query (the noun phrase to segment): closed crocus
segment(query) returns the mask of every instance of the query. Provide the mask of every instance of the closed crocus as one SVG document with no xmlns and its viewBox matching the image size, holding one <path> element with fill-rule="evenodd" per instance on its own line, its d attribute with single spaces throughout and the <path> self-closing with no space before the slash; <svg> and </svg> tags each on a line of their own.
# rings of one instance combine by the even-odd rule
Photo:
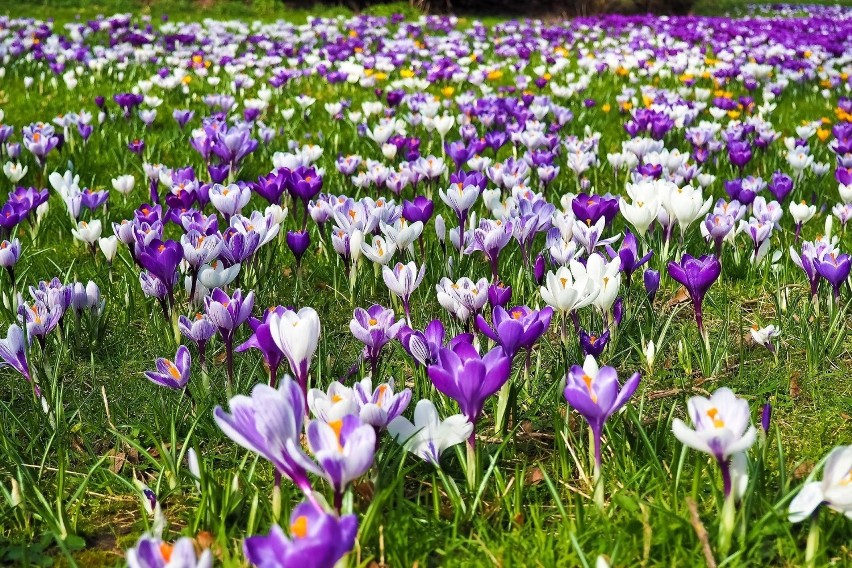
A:
<svg viewBox="0 0 852 568">
<path fill-rule="evenodd" d="M 401 415 L 388 424 L 388 433 L 407 450 L 434 466 L 439 467 L 440 458 L 443 452 L 448 448 L 468 440 L 473 434 L 474 427 L 463 414 L 457 414 L 441 420 L 433 403 L 426 398 L 417 403 L 414 413 L 414 424 Z"/>
<path fill-rule="evenodd" d="M 199 352 L 199 362 L 204 370 L 205 364 L 206 346 L 208 342 L 216 332 L 217 328 L 206 314 L 199 313 L 192 319 L 185 316 L 180 316 L 178 324 L 181 334 L 186 338 L 196 344 Z"/>
<path fill-rule="evenodd" d="M 722 472 L 725 496 L 731 495 L 732 485 L 729 459 L 735 454 L 746 451 L 755 443 L 757 431 L 751 424 L 750 412 L 748 402 L 737 397 L 730 389 L 723 387 L 714 392 L 710 398 L 698 396 L 690 398 L 687 404 L 687 412 L 693 424 L 692 430 L 679 417 L 674 420 L 672 427 L 675 437 L 688 447 L 707 453 L 715 458 Z"/>
<path fill-rule="evenodd" d="M 252 336 L 245 342 L 237 347 L 234 351 L 241 352 L 254 348 L 261 352 L 268 374 L 270 386 L 276 387 L 278 369 L 284 358 L 284 354 L 273 339 L 273 331 L 271 325 L 273 315 L 282 314 L 288 309 L 279 306 L 265 311 L 263 319 L 249 317 L 248 324 L 252 331 Z"/>
<path fill-rule="evenodd" d="M 541 310 L 534 310 L 524 306 L 517 306 L 507 310 L 497 305 L 493 312 L 493 321 L 491 327 L 481 315 L 477 315 L 476 320 L 477 327 L 482 333 L 502 347 L 506 355 L 511 359 L 523 348 L 531 349 L 532 345 L 543 335 L 549 326 L 553 313 L 553 308 L 548 306 Z"/>
<path fill-rule="evenodd" d="M 304 395 L 296 382 L 285 376 L 277 389 L 261 384 L 255 386 L 250 396 L 238 395 L 229 400 L 230 414 L 217 405 L 214 411 L 214 419 L 225 435 L 241 446 L 262 456 L 274 465 L 279 474 L 286 476 L 312 500 L 311 486 L 306 473 L 322 474 L 319 469 L 302 450 L 300 439 L 305 412 Z"/>
<path fill-rule="evenodd" d="M 98 245 L 109 265 L 111 265 L 117 253 L 118 243 L 118 238 L 114 235 L 106 237 L 98 238 Z"/>
<path fill-rule="evenodd" d="M 501 347 L 496 347 L 481 357 L 472 344 L 465 342 L 457 342 L 450 347 L 441 349 L 436 362 L 428 367 L 428 376 L 437 390 L 457 401 L 462 412 L 474 426 L 480 417 L 486 399 L 498 391 L 508 379 L 511 368 L 511 361 Z M 475 445 L 475 439 L 472 433 L 468 443 L 471 448 Z"/>
<path fill-rule="evenodd" d="M 226 349 L 226 367 L 229 388 L 233 381 L 233 343 L 236 331 L 248 318 L 254 305 L 255 296 L 252 290 L 245 297 L 240 289 L 236 290 L 230 296 L 221 289 L 215 288 L 210 296 L 204 298 L 205 311 L 211 322 L 217 327 Z"/>
<path fill-rule="evenodd" d="M 29 381 L 32 380 L 28 363 L 26 338 L 23 330 L 18 324 L 11 324 L 7 330 L 6 339 L 0 339 L 0 359 L 2 359 L 1 368 L 4 364 L 13 368 Z"/>
<path fill-rule="evenodd" d="M 197 555 L 194 540 L 189 537 L 182 537 L 173 544 L 169 544 L 156 537 L 145 535 L 139 540 L 135 546 L 126 552 L 126 561 L 129 568 L 211 568 L 213 564 L 213 557 L 211 551 L 207 549 Z"/>
<path fill-rule="evenodd" d="M 838 254 L 830 253 L 821 257 L 816 258 L 814 264 L 817 273 L 830 283 L 835 300 L 839 301 L 841 287 L 846 281 L 849 276 L 852 265 L 852 257 L 847 254 Z"/>
<path fill-rule="evenodd" d="M 274 523 L 268 536 L 254 536 L 244 539 L 243 550 L 246 558 L 251 565 L 257 568 L 289 568 L 295 566 L 318 568 L 333 568 L 354 547 L 358 524 L 356 515 L 349 515 L 338 517 L 309 502 L 303 502 L 295 507 L 290 518 L 289 539 L 278 525 Z"/>
<path fill-rule="evenodd" d="M 852 519 L 852 445 L 835 447 L 829 454 L 823 468 L 823 478 L 819 481 L 810 481 L 806 483 L 789 505 L 789 521 L 795 523 L 800 522 L 813 515 L 821 505 L 826 505 L 831 509 Z"/>
<path fill-rule="evenodd" d="M 670 261 L 667 266 L 669 274 L 673 279 L 684 286 L 692 301 L 694 307 L 696 322 L 702 336 L 706 337 L 703 322 L 702 304 L 704 297 L 712 284 L 716 281 L 721 273 L 721 265 L 717 257 L 710 254 L 695 258 L 688 254 L 684 254 L 680 262 Z"/>
<path fill-rule="evenodd" d="M 317 348 L 320 334 L 320 321 L 317 312 L 312 308 L 306 307 L 298 311 L 286 310 L 282 313 L 274 313 L 270 320 L 270 331 L 275 342 L 287 358 L 291 371 L 295 375 L 302 390 L 303 397 L 307 397 L 308 387 L 308 375 L 311 360 Z"/>
<path fill-rule="evenodd" d="M 75 229 L 72 229 L 72 234 L 74 238 L 92 247 L 98 240 L 102 231 L 102 226 L 101 221 L 96 219 L 90 222 L 80 221 Z"/>
<path fill-rule="evenodd" d="M 135 183 L 134 175 L 122 175 L 112 179 L 111 181 L 113 189 L 114 189 L 125 197 L 132 193 Z"/>
<path fill-rule="evenodd" d="M 307 439 L 312 452 L 321 469 L 320 473 L 332 486 L 334 493 L 334 508 L 339 512 L 342 506 L 343 494 L 350 483 L 365 473 L 372 466 L 376 444 L 376 432 L 371 425 L 362 423 L 359 417 L 354 415 L 347 415 L 328 423 L 316 420 L 309 423 L 307 430 Z"/>
<path fill-rule="evenodd" d="M 180 389 L 185 388 L 190 378 L 191 360 L 188 349 L 184 346 L 180 346 L 173 361 L 165 358 L 158 358 L 156 361 L 156 371 L 145 371 L 145 376 L 151 381 L 162 386 L 174 389 Z"/>
<path fill-rule="evenodd" d="M 426 267 L 425 262 L 418 271 L 414 261 L 407 264 L 397 263 L 392 270 L 385 265 L 382 270 L 383 279 L 388 289 L 402 300 L 407 322 L 411 326 L 410 307 L 410 299 L 412 294 L 419 286 L 422 282 L 425 272 Z"/>
<path fill-rule="evenodd" d="M 15 284 L 14 275 L 14 268 L 20 258 L 21 252 L 21 246 L 20 242 L 16 237 L 10 241 L 6 240 L 0 242 L 0 267 L 5 268 L 10 275 L 11 283 L 13 285 Z"/>
</svg>

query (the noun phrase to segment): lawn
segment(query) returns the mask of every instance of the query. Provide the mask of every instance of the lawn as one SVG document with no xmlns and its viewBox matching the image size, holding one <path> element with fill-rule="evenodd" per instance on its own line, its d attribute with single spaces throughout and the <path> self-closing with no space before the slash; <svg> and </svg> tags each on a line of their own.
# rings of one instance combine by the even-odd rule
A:
<svg viewBox="0 0 852 568">
<path fill-rule="evenodd" d="M 847 220 L 852 216 L 852 8 L 802 4 L 784 8 L 701 2 L 692 18 L 606 16 L 552 23 L 419 16 L 403 2 L 358 17 L 338 7 L 278 13 L 272 4 L 220 3 L 202 13 L 191 1 L 141 4 L 111 0 L 78 6 L 64 0 L 26 5 L 0 2 L 0 122 L 3 207 L 0 222 L 0 323 L 0 354 L 8 364 L 0 375 L 0 565 L 119 566 L 152 544 L 162 566 L 161 542 L 224 566 L 247 566 L 246 554 L 278 523 L 292 541 L 275 542 L 278 565 L 335 565 L 388 566 L 797 566 L 852 565 L 852 456 L 852 368 Z M 445 453 L 429 464 L 400 433 L 423 399 L 447 422 Z M 239 446 L 226 420 L 252 393 L 269 407 L 249 418 L 274 425 L 260 435 L 283 457 Z M 792 523 L 802 486 L 825 476 L 819 508 Z M 702 291 L 678 281 L 678 267 L 710 254 L 696 279 L 721 270 Z M 204 349 L 178 328 L 179 315 L 217 327 Z M 334 380 L 351 387 L 369 375 L 379 402 L 370 406 L 346 389 L 325 395 Z M 443 321 L 445 341 L 418 350 L 412 331 Z M 411 402 L 394 421 L 385 394 L 410 389 Z M 231 333 L 223 323 L 241 303 L 237 290 L 254 300 Z M 686 446 L 680 420 L 710 443 L 707 453 Z M 411 298 L 390 289 L 411 262 Z M 816 294 L 793 257 L 814 258 Z M 304 428 L 300 379 L 316 390 Z M 593 412 L 606 413 L 597 468 Z M 433 201 L 434 214 L 406 204 L 417 195 Z M 698 326 L 692 295 L 703 295 L 703 329 Z M 213 250 L 195 266 L 186 248 Z M 614 406 L 610 389 L 637 390 Z M 318 314 L 319 336 L 310 331 L 306 307 Z M 59 134 L 64 139 L 41 158 L 38 150 Z M 334 468 L 353 472 L 336 489 Z M 218 215 L 213 228 L 191 211 Z M 498 283 L 511 288 L 511 301 L 500 301 Z M 229 350 L 252 339 L 264 349 Z M 357 521 L 355 537 L 339 527 Z M 254 387 L 273 382 L 279 394 Z M 711 449 L 742 446 L 714 457 Z"/>
</svg>

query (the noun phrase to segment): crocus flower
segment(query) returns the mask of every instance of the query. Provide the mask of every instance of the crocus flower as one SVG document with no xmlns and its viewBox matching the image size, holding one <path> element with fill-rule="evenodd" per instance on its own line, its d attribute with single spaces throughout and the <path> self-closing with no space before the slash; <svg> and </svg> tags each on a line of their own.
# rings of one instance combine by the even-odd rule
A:
<svg viewBox="0 0 852 568">
<path fill-rule="evenodd" d="M 696 321 L 701 335 L 706 337 L 703 324 L 702 303 L 706 293 L 719 276 L 721 272 L 721 264 L 716 256 L 710 255 L 704 255 L 699 258 L 695 258 L 688 254 L 684 254 L 680 262 L 670 261 L 667 266 L 669 274 L 673 279 L 684 286 L 692 301 L 695 311 Z"/>
<path fill-rule="evenodd" d="M 211 294 L 204 299 L 205 311 L 210 320 L 218 329 L 226 348 L 226 368 L 230 385 L 233 380 L 233 343 L 236 330 L 249 318 L 255 299 L 253 290 L 243 297 L 242 290 L 235 290 L 231 296 L 217 287 Z"/>
<path fill-rule="evenodd" d="M 174 389 L 181 389 L 186 386 L 190 378 L 191 362 L 190 354 L 186 346 L 180 346 L 177 351 L 174 361 L 164 358 L 158 358 L 156 361 L 156 371 L 145 371 L 145 376 L 151 381 L 162 386 Z"/>
<path fill-rule="evenodd" d="M 732 484 L 729 459 L 734 455 L 750 448 L 756 440 L 757 431 L 751 424 L 750 412 L 748 402 L 737 397 L 730 389 L 724 387 L 717 390 L 708 398 L 697 396 L 690 398 L 686 408 L 695 429 L 690 429 L 679 417 L 674 420 L 672 427 L 674 435 L 688 447 L 708 453 L 715 458 L 721 469 L 726 497 L 731 494 Z"/>
<path fill-rule="evenodd" d="M 437 362 L 428 367 L 428 376 L 437 390 L 454 399 L 469 422 L 475 425 L 481 414 L 485 400 L 499 390 L 508 379 L 511 368 L 511 361 L 501 347 L 496 347 L 481 357 L 472 344 L 465 342 L 457 342 L 449 348 L 440 349 Z M 476 441 L 472 433 L 467 443 L 472 447 Z"/>
<path fill-rule="evenodd" d="M 262 456 L 274 465 L 279 474 L 286 476 L 312 500 L 312 491 L 307 472 L 320 475 L 321 471 L 302 450 L 300 439 L 305 412 L 304 396 L 298 384 L 285 375 L 277 390 L 265 384 L 257 384 L 252 390 L 251 396 L 237 395 L 229 400 L 230 414 L 217 405 L 214 411 L 214 418 L 217 424 L 228 437 L 241 446 Z"/>
<path fill-rule="evenodd" d="M 828 281 L 832 287 L 834 298 L 839 301 L 840 293 L 840 288 L 849 276 L 852 265 L 852 257 L 846 253 L 837 255 L 833 253 L 829 253 L 815 259 L 814 265 L 817 273 Z"/>
<path fill-rule="evenodd" d="M 22 328 L 16 324 L 11 324 L 7 331 L 6 339 L 0 339 L 0 357 L 3 361 L 0 366 L 8 365 L 16 370 L 29 381 L 32 380 L 29 369 L 26 348 L 26 340 Z"/>
<path fill-rule="evenodd" d="M 404 348 L 414 359 L 416 366 L 422 365 L 428 366 L 437 361 L 440 350 L 444 347 L 445 328 L 440 320 L 436 319 L 428 324 L 423 332 L 406 327 L 401 327 L 397 337 Z M 473 343 L 474 337 L 471 333 L 464 333 L 456 336 L 451 343 L 462 341 Z"/>
<path fill-rule="evenodd" d="M 517 306 L 508 310 L 498 306 L 493 310 L 493 325 L 489 326 L 485 319 L 479 314 L 476 318 L 476 326 L 482 333 L 502 347 L 506 355 L 511 359 L 523 348 L 530 349 L 535 342 L 544 334 L 549 326 L 553 313 L 553 308 L 548 306 L 541 310 L 534 310 L 524 306 Z"/>
<path fill-rule="evenodd" d="M 365 345 L 364 356 L 370 363 L 374 377 L 382 349 L 385 344 L 395 338 L 404 324 L 404 320 L 396 321 L 394 311 L 375 304 L 366 310 L 362 308 L 356 308 L 349 326 L 351 333 Z"/>
<path fill-rule="evenodd" d="M 143 268 L 155 276 L 165 286 L 170 302 L 174 304 L 173 292 L 176 279 L 177 268 L 183 257 L 182 247 L 176 241 L 170 240 L 164 242 L 158 239 L 154 239 L 146 246 L 136 246 L 136 259 Z"/>
<path fill-rule="evenodd" d="M 610 331 L 606 330 L 600 334 L 591 334 L 583 329 L 578 330 L 580 346 L 586 356 L 592 356 L 597 359 L 603 351 L 608 343 L 610 336 Z"/>
<path fill-rule="evenodd" d="M 278 367 L 284 358 L 284 354 L 273 338 L 273 331 L 271 325 L 273 315 L 278 314 L 279 316 L 285 312 L 286 308 L 279 306 L 265 311 L 263 320 L 249 316 L 248 323 L 253 332 L 252 336 L 245 342 L 236 348 L 235 352 L 242 352 L 252 348 L 258 349 L 261 353 L 268 372 L 270 386 L 275 387 Z"/>
<path fill-rule="evenodd" d="M 385 428 L 388 424 L 404 412 L 411 400 L 411 390 L 407 388 L 395 393 L 393 379 L 379 385 L 373 390 L 372 377 L 366 377 L 353 386 L 354 399 L 358 406 L 358 415 L 363 423 L 372 425 L 377 431 Z"/>
<path fill-rule="evenodd" d="M 434 205 L 431 200 L 423 196 L 416 196 L 413 201 L 403 200 L 402 216 L 410 223 L 421 222 L 425 225 L 431 217 L 434 210 Z"/>
<path fill-rule="evenodd" d="M 254 536 L 244 539 L 243 550 L 246 558 L 253 567 L 260 568 L 289 568 L 293 566 L 320 568 L 332 568 L 354 547 L 357 530 L 357 518 L 354 514 L 338 517 L 325 511 L 312 503 L 304 502 L 295 507 L 290 518 L 290 539 L 286 536 L 283 530 L 276 524 L 272 526 L 268 536 Z"/>
<path fill-rule="evenodd" d="M 653 303 L 655 297 L 660 285 L 660 272 L 652 269 L 646 269 L 643 273 L 644 286 L 650 302 Z"/>
<path fill-rule="evenodd" d="M 199 353 L 199 361 L 203 369 L 205 362 L 206 346 L 209 339 L 216 333 L 217 328 L 206 314 L 199 313 L 191 320 L 185 316 L 180 316 L 178 324 L 180 331 L 184 337 L 196 343 Z"/>
<path fill-rule="evenodd" d="M 135 546 L 127 551 L 126 560 L 129 568 L 211 568 L 213 564 L 213 557 L 210 549 L 204 550 L 199 557 L 196 553 L 195 544 L 192 538 L 184 537 L 177 540 L 173 545 L 163 542 L 158 538 L 146 535 L 141 537 Z"/>
<path fill-rule="evenodd" d="M 775 347 L 772 340 L 780 334 L 780 330 L 775 325 L 771 324 L 763 328 L 760 328 L 756 325 L 752 326 L 750 330 L 751 336 L 755 343 L 763 346 L 773 353 L 775 352 Z"/>
<path fill-rule="evenodd" d="M 426 268 L 425 262 L 418 271 L 415 262 L 410 262 L 407 264 L 397 263 L 392 270 L 386 266 L 382 266 L 382 273 L 385 284 L 392 293 L 399 297 L 402 301 L 407 321 L 409 326 L 411 325 L 410 308 L 410 299 L 412 294 L 419 286 L 422 282 Z"/>
<path fill-rule="evenodd" d="M 578 365 L 572 366 L 567 376 L 567 383 L 563 393 L 566 401 L 584 417 L 593 432 L 595 464 L 600 469 L 601 459 L 601 437 L 605 421 L 627 403 L 639 385 L 640 375 L 637 371 L 621 386 L 618 381 L 617 370 L 608 366 L 600 368 L 592 355 L 587 355 L 582 367 Z"/>
<path fill-rule="evenodd" d="M 823 477 L 821 481 L 811 481 L 805 484 L 789 505 L 789 521 L 795 523 L 800 522 L 812 515 L 820 505 L 825 504 L 831 509 L 840 513 L 852 519 L 852 483 L 850 483 L 850 472 L 852 472 L 852 445 L 836 446 L 828 455 L 823 470 Z"/>
<path fill-rule="evenodd" d="M 647 263 L 653 254 L 653 251 L 649 251 L 646 255 L 640 258 L 638 252 L 636 237 L 630 231 L 626 231 L 622 242 L 622 246 L 616 251 L 610 245 L 606 245 L 606 249 L 611 258 L 618 257 L 621 262 L 620 266 L 623 273 L 625 274 L 626 284 L 629 288 L 631 277 L 633 272 Z"/>
<path fill-rule="evenodd" d="M 286 235 L 286 242 L 288 247 L 293 253 L 296 260 L 296 265 L 298 270 L 303 256 L 310 246 L 310 234 L 306 231 L 288 231 Z"/>
<path fill-rule="evenodd" d="M 307 397 L 308 387 L 308 373 L 311 360 L 317 348 L 320 332 L 320 321 L 317 312 L 312 308 L 306 307 L 298 311 L 286 310 L 282 313 L 274 312 L 270 318 L 269 325 L 273 340 L 288 360 L 291 371 L 296 377 L 302 389 L 303 398 Z M 304 401 L 302 407 L 307 407 Z"/>
<path fill-rule="evenodd" d="M 451 446 L 461 443 L 470 438 L 473 434 L 474 427 L 463 414 L 456 414 L 441 421 L 433 403 L 426 398 L 417 403 L 414 413 L 414 423 L 401 416 L 396 418 L 388 426 L 388 431 L 394 439 L 409 451 L 429 463 L 438 467 L 442 453 Z"/>
<path fill-rule="evenodd" d="M 569 313 L 593 303 L 599 292 L 594 282 L 585 271 L 574 267 L 580 267 L 579 263 L 572 263 L 572 269 L 562 266 L 555 272 L 549 271 L 546 276 L 546 284 L 539 289 L 545 303 L 564 314 Z"/>
<path fill-rule="evenodd" d="M 307 428 L 307 437 L 310 448 L 321 468 L 321 474 L 331 485 L 334 492 L 334 504 L 337 511 L 341 510 L 343 494 L 350 483 L 365 473 L 372 466 L 376 444 L 376 432 L 371 425 L 362 423 L 359 417 L 354 415 L 347 415 L 328 423 L 317 420 L 310 422 Z"/>
</svg>

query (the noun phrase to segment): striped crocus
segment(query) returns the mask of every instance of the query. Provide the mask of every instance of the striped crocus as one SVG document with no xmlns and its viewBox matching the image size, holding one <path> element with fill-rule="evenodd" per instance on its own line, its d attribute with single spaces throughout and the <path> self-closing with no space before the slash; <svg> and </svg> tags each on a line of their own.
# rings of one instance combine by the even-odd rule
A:
<svg viewBox="0 0 852 568">
<path fill-rule="evenodd" d="M 425 274 L 426 264 L 424 263 L 419 270 L 414 262 L 410 262 L 407 264 L 397 263 L 392 269 L 383 265 L 382 272 L 383 278 L 386 285 L 391 292 L 402 300 L 407 322 L 410 327 L 411 323 L 410 310 L 410 299 L 412 294 L 421 284 Z"/>
<path fill-rule="evenodd" d="M 675 419 L 672 426 L 675 437 L 687 446 L 707 453 L 715 458 L 721 469 L 726 498 L 731 494 L 732 486 L 730 462 L 731 457 L 750 448 L 756 440 L 757 431 L 751 424 L 750 412 L 748 402 L 737 397 L 730 389 L 723 387 L 714 392 L 710 398 L 698 396 L 690 398 L 687 404 L 688 414 L 693 424 L 692 430 L 681 419 Z"/>
<path fill-rule="evenodd" d="M 0 366 L 4 364 L 13 368 L 29 381 L 33 380 L 32 379 L 29 368 L 27 354 L 27 344 L 23 329 L 15 323 L 8 327 L 6 338 L 0 340 L 0 358 L 3 362 Z"/>
<path fill-rule="evenodd" d="M 353 386 L 354 398 L 357 404 L 359 417 L 363 423 L 372 425 L 377 431 L 383 429 L 393 420 L 403 413 L 410 403 L 412 394 L 410 389 L 406 388 L 398 392 L 394 392 L 394 380 L 390 379 L 385 383 L 380 384 L 374 389 L 371 377 L 366 377 Z"/>
<path fill-rule="evenodd" d="M 185 388 L 190 378 L 191 362 L 189 351 L 186 346 L 181 345 L 178 349 L 174 361 L 164 358 L 158 358 L 156 361 L 156 371 L 145 371 L 145 376 L 151 381 L 162 386 L 174 389 L 181 389 Z"/>
<path fill-rule="evenodd" d="M 182 537 L 173 544 L 169 544 L 154 536 L 144 535 L 133 548 L 129 549 L 126 554 L 126 561 L 129 568 L 210 568 L 214 565 L 212 553 L 209 548 L 197 555 L 193 539 L 189 537 Z"/>
<path fill-rule="evenodd" d="M 404 324 L 404 320 L 396 321 L 393 309 L 387 309 L 380 305 L 376 304 L 367 309 L 356 308 L 349 326 L 351 333 L 364 344 L 364 356 L 370 363 L 373 376 L 375 376 L 382 349 L 388 342 L 395 338 Z"/>
<path fill-rule="evenodd" d="M 249 318 L 254 304 L 254 292 L 252 291 L 245 295 L 238 289 L 230 296 L 217 287 L 210 296 L 205 297 L 204 301 L 206 314 L 212 323 L 217 327 L 226 349 L 226 366 L 229 388 L 232 383 L 234 374 L 233 367 L 233 343 L 236 330 Z"/>
<path fill-rule="evenodd" d="M 311 485 L 306 473 L 323 474 L 303 451 L 300 442 L 305 411 L 304 396 L 298 384 L 286 375 L 277 389 L 261 384 L 255 386 L 250 396 L 238 395 L 229 400 L 230 414 L 217 405 L 214 411 L 214 418 L 217 424 L 228 437 L 241 446 L 262 456 L 274 465 L 278 473 L 292 480 L 309 498 L 313 500 Z"/>
</svg>

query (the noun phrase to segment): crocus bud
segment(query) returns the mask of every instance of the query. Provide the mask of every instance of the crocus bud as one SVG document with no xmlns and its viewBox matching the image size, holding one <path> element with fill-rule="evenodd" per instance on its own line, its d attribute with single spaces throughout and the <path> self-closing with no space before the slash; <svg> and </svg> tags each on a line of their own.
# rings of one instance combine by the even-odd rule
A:
<svg viewBox="0 0 852 568">
<path fill-rule="evenodd" d="M 543 255 L 539 254 L 535 261 L 534 268 L 534 277 L 536 282 L 539 286 L 543 285 L 546 271 L 546 263 L 545 259 Z"/>
<path fill-rule="evenodd" d="M 512 289 L 510 286 L 506 286 L 501 282 L 490 285 L 488 291 L 488 302 L 492 309 L 496 308 L 498 306 L 505 307 L 511 301 L 512 293 Z"/>
<path fill-rule="evenodd" d="M 660 285 L 660 272 L 652 269 L 646 269 L 643 275 L 645 288 L 649 298 L 650 302 L 653 302 Z"/>
<path fill-rule="evenodd" d="M 112 236 L 99 238 L 98 241 L 99 246 L 105 257 L 108 263 L 112 264 L 117 252 L 118 240 L 117 236 L 113 235 Z"/>
<path fill-rule="evenodd" d="M 349 244 L 350 250 L 350 254 L 353 265 L 357 263 L 360 258 L 362 254 L 361 247 L 362 242 L 363 244 L 363 233 L 359 230 L 354 230 L 351 236 Z"/>
<path fill-rule="evenodd" d="M 761 427 L 764 433 L 768 434 L 769 427 L 771 422 L 772 406 L 770 402 L 767 402 L 763 407 L 762 411 L 761 420 Z"/>
<path fill-rule="evenodd" d="M 71 299 L 71 305 L 75 312 L 82 312 L 87 306 L 87 298 L 85 286 L 80 281 L 73 284 Z"/>
<path fill-rule="evenodd" d="M 86 307 L 90 309 L 98 309 L 100 305 L 101 301 L 101 297 L 99 288 L 95 282 L 89 281 L 86 286 L 85 290 L 86 300 Z"/>
<path fill-rule="evenodd" d="M 649 340 L 645 346 L 643 350 L 647 366 L 649 370 L 653 368 L 656 352 L 655 344 L 653 340 Z"/>
<path fill-rule="evenodd" d="M 286 242 L 288 246 L 293 253 L 296 259 L 296 263 L 297 267 L 300 266 L 301 260 L 304 254 L 310 245 L 310 237 L 308 231 L 288 231 L 286 237 Z"/>
<path fill-rule="evenodd" d="M 584 329 L 579 329 L 579 339 L 581 348 L 586 356 L 590 355 L 596 359 L 597 359 L 606 347 L 610 337 L 610 333 L 607 329 L 603 334 L 597 335 L 587 333 Z"/>
<path fill-rule="evenodd" d="M 442 245 L 445 243 L 446 235 L 446 226 L 443 218 L 440 214 L 435 217 L 435 229 L 438 240 L 440 241 Z"/>
<path fill-rule="evenodd" d="M 624 309 L 623 304 L 623 298 L 619 296 L 616 300 L 613 306 L 613 319 L 616 326 L 620 325 L 621 321 L 622 321 Z"/>
</svg>

